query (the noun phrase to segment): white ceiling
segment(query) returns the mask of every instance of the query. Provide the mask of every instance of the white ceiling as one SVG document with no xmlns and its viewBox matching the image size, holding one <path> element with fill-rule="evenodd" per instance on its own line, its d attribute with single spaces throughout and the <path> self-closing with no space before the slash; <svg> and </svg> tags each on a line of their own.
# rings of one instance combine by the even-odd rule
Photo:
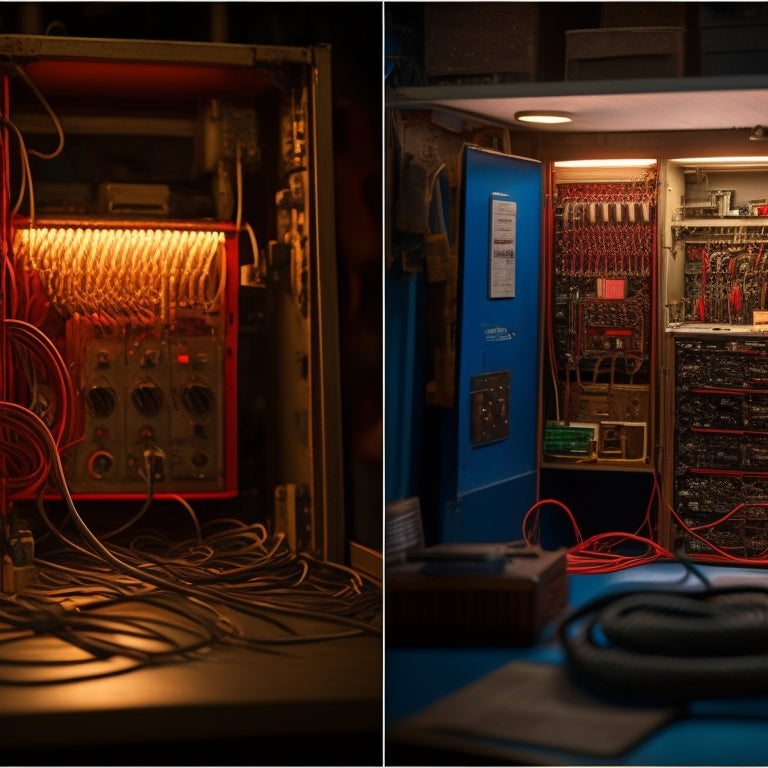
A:
<svg viewBox="0 0 768 768">
<path fill-rule="evenodd" d="M 768 75 L 735 77 L 578 82 L 443 86 L 400 89 L 387 98 L 389 106 L 409 108 L 441 106 L 448 111 L 477 116 L 526 129 L 553 132 L 610 132 L 714 130 L 768 126 Z M 574 120 L 569 124 L 531 128 L 514 120 L 515 112 L 534 109 L 548 109 L 572 113 Z"/>
</svg>

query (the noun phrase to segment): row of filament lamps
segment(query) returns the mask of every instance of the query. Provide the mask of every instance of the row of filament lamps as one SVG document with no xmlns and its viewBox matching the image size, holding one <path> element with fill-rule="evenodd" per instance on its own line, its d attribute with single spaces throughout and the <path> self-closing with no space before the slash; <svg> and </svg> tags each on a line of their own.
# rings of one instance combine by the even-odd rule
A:
<svg viewBox="0 0 768 768">
<path fill-rule="evenodd" d="M 18 263 L 37 274 L 44 290 L 55 308 L 66 316 L 106 313 L 116 318 L 157 317 L 163 319 L 178 308 L 207 311 L 215 310 L 221 297 L 226 272 L 224 234 L 216 231 L 160 229 L 122 229 L 75 227 L 35 227 L 16 230 L 13 241 L 13 250 Z"/>
</svg>

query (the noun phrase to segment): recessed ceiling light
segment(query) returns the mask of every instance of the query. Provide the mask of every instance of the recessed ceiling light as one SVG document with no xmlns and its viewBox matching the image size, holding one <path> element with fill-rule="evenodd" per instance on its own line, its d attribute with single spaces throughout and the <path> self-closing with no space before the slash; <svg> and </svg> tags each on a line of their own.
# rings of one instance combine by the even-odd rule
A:
<svg viewBox="0 0 768 768">
<path fill-rule="evenodd" d="M 545 110 L 530 110 L 515 113 L 515 119 L 522 122 L 541 124 L 559 124 L 572 122 L 572 116 L 565 112 Z"/>
</svg>

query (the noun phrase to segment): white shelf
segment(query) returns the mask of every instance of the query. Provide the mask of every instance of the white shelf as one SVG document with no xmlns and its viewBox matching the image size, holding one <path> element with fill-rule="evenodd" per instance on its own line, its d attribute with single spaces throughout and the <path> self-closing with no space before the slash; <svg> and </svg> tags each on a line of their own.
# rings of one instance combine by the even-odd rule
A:
<svg viewBox="0 0 768 768">
<path fill-rule="evenodd" d="M 665 330 L 669 333 L 680 335 L 702 335 L 723 336 L 746 335 L 768 336 L 768 325 L 739 324 L 685 322 L 687 323 L 669 324 Z"/>
<path fill-rule="evenodd" d="M 704 227 L 708 228 L 721 227 L 768 226 L 768 217 L 760 216 L 742 216 L 740 217 L 714 217 L 683 219 L 672 223 L 672 227 L 683 227 L 687 228 L 698 227 Z"/>
</svg>

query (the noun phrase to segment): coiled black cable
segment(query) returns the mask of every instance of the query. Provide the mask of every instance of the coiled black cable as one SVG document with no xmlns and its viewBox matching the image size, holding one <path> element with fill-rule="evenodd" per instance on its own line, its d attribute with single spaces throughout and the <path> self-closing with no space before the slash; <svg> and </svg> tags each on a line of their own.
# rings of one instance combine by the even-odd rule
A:
<svg viewBox="0 0 768 768">
<path fill-rule="evenodd" d="M 594 692 L 620 697 L 669 702 L 684 702 L 699 699 L 747 696 L 768 692 L 768 590 L 760 587 L 739 586 L 675 592 L 660 590 L 621 592 L 599 598 L 572 612 L 559 626 L 559 637 L 565 651 L 568 668 L 576 681 Z"/>
</svg>

